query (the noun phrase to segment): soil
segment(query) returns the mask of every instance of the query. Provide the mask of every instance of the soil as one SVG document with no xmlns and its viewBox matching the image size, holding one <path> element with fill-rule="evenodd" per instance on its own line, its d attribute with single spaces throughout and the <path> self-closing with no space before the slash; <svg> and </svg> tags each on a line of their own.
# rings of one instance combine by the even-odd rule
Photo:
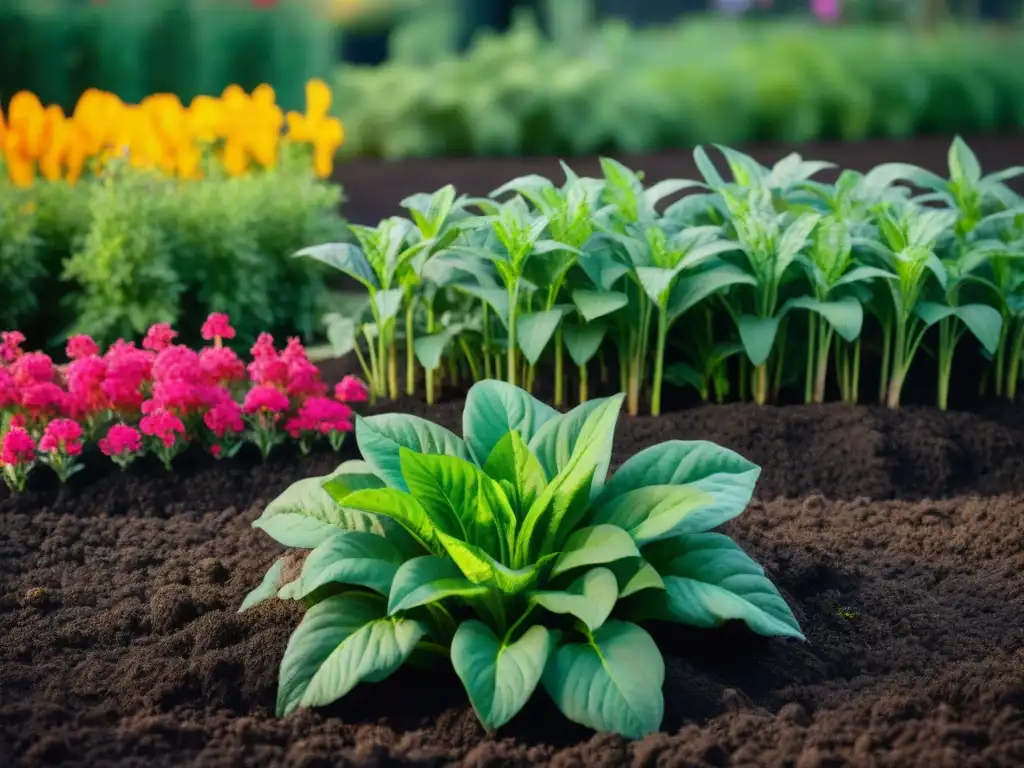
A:
<svg viewBox="0 0 1024 768">
<path fill-rule="evenodd" d="M 403 214 L 400 202 L 411 194 L 433 191 L 451 182 L 461 194 L 485 195 L 514 178 L 535 172 L 557 181 L 563 178 L 557 157 L 532 158 L 442 158 L 389 161 L 362 159 L 348 160 L 338 166 L 334 178 L 343 187 L 346 199 L 343 206 L 343 214 L 353 222 L 373 225 L 387 216 Z M 911 163 L 943 175 L 947 174 L 947 155 L 952 135 L 901 140 L 878 140 L 859 142 L 815 142 L 796 145 L 770 144 L 737 146 L 763 164 L 772 164 L 791 152 L 799 152 L 804 158 L 834 162 L 839 168 L 866 171 L 885 162 Z M 631 168 L 644 171 L 649 185 L 668 178 L 700 179 L 690 149 L 656 154 L 615 156 Z M 987 173 L 1017 165 L 1024 152 L 1024 135 L 964 137 Z M 598 160 L 593 157 L 567 158 L 566 162 L 580 175 L 601 176 Z M 829 181 L 836 173 L 824 172 L 816 178 Z"/>
<path fill-rule="evenodd" d="M 299 614 L 292 606 L 270 601 L 240 616 L 236 607 L 281 552 L 277 544 L 249 526 L 269 500 L 295 480 L 331 470 L 339 457 L 282 454 L 263 467 L 245 457 L 223 463 L 187 458 L 175 476 L 144 466 L 127 474 L 87 470 L 61 492 L 44 482 L 18 498 L 0 492 L 0 766 L 305 766 L 384 765 L 722 766 L 995 768 L 1024 765 L 1024 413 L 1009 408 L 976 413 L 898 412 L 843 406 L 767 408 L 729 404 L 620 422 L 615 462 L 661 439 L 698 437 L 717 441 L 764 465 L 757 501 L 727 529 L 766 569 L 790 601 L 809 639 L 806 643 L 754 637 L 740 626 L 711 631 L 654 628 L 667 662 L 665 731 L 635 743 L 568 725 L 541 693 L 519 717 L 493 737 L 482 732 L 453 673 L 402 671 L 385 683 L 361 686 L 336 706 L 279 720 L 273 715 L 278 663 Z M 450 401 L 428 410 L 432 419 L 458 428 L 462 403 Z"/>
</svg>

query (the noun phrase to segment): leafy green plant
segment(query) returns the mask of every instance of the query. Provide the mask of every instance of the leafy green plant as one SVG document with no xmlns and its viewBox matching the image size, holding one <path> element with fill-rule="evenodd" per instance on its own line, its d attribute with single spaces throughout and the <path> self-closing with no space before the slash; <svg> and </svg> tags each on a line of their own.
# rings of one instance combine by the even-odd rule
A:
<svg viewBox="0 0 1024 768">
<path fill-rule="evenodd" d="M 738 619 L 758 634 L 802 638 L 796 618 L 762 569 L 725 535 L 711 531 L 743 511 L 761 470 L 735 453 L 706 442 L 669 441 L 637 453 L 609 477 L 614 428 L 624 396 L 593 400 L 563 415 L 511 384 L 488 380 L 470 389 L 463 417 L 463 438 L 418 417 L 392 413 L 358 420 L 356 438 L 365 462 L 347 462 L 330 476 L 299 481 L 273 502 L 255 524 L 285 546 L 311 548 L 298 577 L 282 585 L 283 561 L 277 562 L 243 604 L 243 611 L 269 597 L 304 600 L 308 607 L 282 658 L 277 708 L 280 715 L 338 700 L 359 683 L 383 681 L 411 657 L 450 659 L 483 726 L 493 731 L 514 718 L 540 685 L 569 719 L 594 729 L 639 738 L 659 729 L 663 715 L 664 662 L 652 636 L 637 622 L 661 619 L 708 629 Z"/>
</svg>

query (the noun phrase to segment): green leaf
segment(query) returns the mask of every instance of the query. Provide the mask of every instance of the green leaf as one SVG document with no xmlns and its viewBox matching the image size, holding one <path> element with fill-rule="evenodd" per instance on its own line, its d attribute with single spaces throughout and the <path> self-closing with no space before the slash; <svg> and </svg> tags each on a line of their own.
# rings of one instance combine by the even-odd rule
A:
<svg viewBox="0 0 1024 768">
<path fill-rule="evenodd" d="M 885 279 L 894 280 L 898 279 L 897 275 L 887 270 L 875 267 L 867 266 L 857 266 L 842 275 L 834 284 L 833 288 L 845 285 L 858 283 L 873 279 Z"/>
<path fill-rule="evenodd" d="M 764 570 L 725 535 L 713 533 L 701 533 L 665 540 L 645 549 L 645 555 L 664 580 L 665 592 L 648 592 L 637 599 L 637 617 L 663 619 L 702 628 L 717 627 L 730 620 L 743 620 L 753 632 L 763 635 L 777 635 L 805 639 L 791 610 L 776 588 L 764 574 Z"/>
<path fill-rule="evenodd" d="M 241 613 L 266 600 L 274 597 L 278 592 L 282 571 L 286 560 L 282 558 L 276 561 L 267 572 L 263 578 L 260 585 L 247 594 L 238 610 Z"/>
<path fill-rule="evenodd" d="M 536 561 L 539 557 L 554 553 L 584 515 L 588 500 L 602 488 L 610 459 L 615 424 L 625 396 L 621 394 L 600 401 L 592 408 L 577 436 L 571 420 L 565 422 L 569 427 L 564 430 L 554 428 L 548 436 L 538 433 L 535 439 L 545 450 L 537 450 L 531 445 L 543 465 L 547 462 L 559 471 L 545 470 L 553 479 L 533 504 L 521 526 L 515 542 L 513 563 L 521 567 Z M 572 417 L 574 411 L 561 418 Z"/>
<path fill-rule="evenodd" d="M 460 625 L 452 641 L 451 650 L 452 663 L 466 690 L 475 711 L 482 724 L 489 730 L 497 729 L 512 719 L 530 699 L 539 682 L 555 644 L 555 636 L 542 626 L 532 626 L 514 644 L 501 641 L 484 623 L 470 619 Z"/>
<path fill-rule="evenodd" d="M 546 422 L 558 415 L 558 411 L 543 403 L 518 387 L 497 380 L 487 380 L 475 383 L 468 392 L 463 413 L 463 433 L 470 453 L 478 465 L 483 465 L 501 439 L 510 432 L 517 431 L 527 444 Z"/>
<path fill-rule="evenodd" d="M 619 597 L 619 586 L 613 572 L 606 568 L 595 568 L 588 571 L 578 578 L 564 591 L 538 591 L 530 594 L 530 601 L 553 613 L 572 615 L 584 623 L 591 632 L 600 628 L 609 617 Z"/>
<path fill-rule="evenodd" d="M 538 459 L 529 449 L 518 432 L 510 432 L 498 442 L 484 464 L 484 472 L 505 488 L 511 488 L 513 493 L 509 498 L 518 521 L 524 517 L 527 511 L 546 486 L 548 479 Z"/>
<path fill-rule="evenodd" d="M 722 523 L 713 509 L 710 514 L 705 510 L 714 500 L 710 494 L 692 485 L 654 485 L 629 491 L 593 509 L 589 516 L 589 522 L 596 524 L 609 524 L 625 529 L 636 542 L 641 545 L 685 532 L 706 530 Z"/>
<path fill-rule="evenodd" d="M 439 368 L 444 353 L 450 343 L 458 334 L 460 328 L 450 328 L 434 334 L 416 337 L 414 341 L 414 352 L 418 361 L 426 370 L 431 371 Z"/>
<path fill-rule="evenodd" d="M 677 362 L 669 365 L 664 369 L 663 376 L 664 381 L 677 387 L 690 386 L 698 390 L 702 390 L 705 385 L 705 376 L 691 365 L 685 363 Z"/>
<path fill-rule="evenodd" d="M 499 485 L 476 466 L 458 457 L 419 454 L 403 448 L 400 454 L 401 467 L 410 493 L 423 508 L 435 529 L 480 548 L 496 559 L 506 562 L 510 560 L 516 525 L 515 514 Z"/>
<path fill-rule="evenodd" d="M 438 537 L 449 555 L 466 578 L 473 583 L 493 586 L 506 595 L 514 595 L 534 586 L 543 570 L 557 555 L 549 554 L 526 566 L 516 569 L 510 568 L 497 561 L 481 548 L 438 531 Z"/>
<path fill-rule="evenodd" d="M 371 290 L 380 289 L 380 284 L 372 267 L 363 252 L 355 245 L 348 243 L 331 243 L 305 248 L 296 253 L 294 257 L 303 257 L 310 258 L 325 264 L 350 276 Z"/>
<path fill-rule="evenodd" d="M 650 299 L 658 306 L 662 305 L 664 298 L 666 306 L 669 298 L 668 293 L 678 273 L 674 270 L 650 266 L 636 267 L 636 274 L 641 286 Z"/>
<path fill-rule="evenodd" d="M 849 342 L 855 341 L 860 335 L 863 325 L 863 307 L 857 299 L 851 296 L 847 296 L 834 301 L 820 301 L 811 297 L 797 297 L 786 302 L 782 309 L 781 314 L 792 309 L 805 309 L 821 315 L 836 331 L 842 338 Z"/>
<path fill-rule="evenodd" d="M 738 327 L 740 338 L 750 362 L 757 367 L 766 362 L 770 356 L 773 349 L 780 322 L 780 317 L 761 317 L 749 315 L 744 315 L 739 318 Z"/>
<path fill-rule="evenodd" d="M 563 341 L 573 363 L 579 367 L 585 366 L 598 352 L 607 334 L 608 326 L 604 321 L 592 321 L 583 325 L 566 322 L 563 326 Z"/>
<path fill-rule="evenodd" d="M 959 185 L 969 188 L 976 186 L 981 179 L 982 171 L 980 164 L 976 156 L 966 143 L 960 136 L 955 136 L 948 153 L 948 164 L 951 179 Z"/>
<path fill-rule="evenodd" d="M 375 534 L 348 531 L 338 533 L 314 549 L 305 560 L 300 577 L 297 597 L 304 597 L 326 584 L 335 583 L 361 586 L 387 596 L 396 572 L 403 561 L 402 554 L 384 538 Z"/>
<path fill-rule="evenodd" d="M 335 497 L 338 503 L 343 505 L 347 508 L 386 517 L 396 522 L 415 539 L 418 544 L 436 554 L 441 554 L 443 550 L 438 540 L 435 528 L 423 506 L 409 493 L 392 488 L 369 489 L 352 492 L 342 486 Z M 325 487 L 332 495 L 336 492 L 332 483 L 328 482 Z"/>
<path fill-rule="evenodd" d="M 655 568 L 648 562 L 644 560 L 628 561 L 628 570 L 621 566 L 617 567 L 616 574 L 620 584 L 619 598 L 622 599 L 645 590 L 654 589 L 664 590 L 664 582 Z"/>
<path fill-rule="evenodd" d="M 736 285 L 756 285 L 756 279 L 739 267 L 725 262 L 721 262 L 710 268 L 697 273 L 690 273 L 676 282 L 668 300 L 668 314 L 670 320 L 674 320 L 711 295 Z"/>
<path fill-rule="evenodd" d="M 711 495 L 711 502 L 685 520 L 688 526 L 696 525 L 707 526 L 698 530 L 687 528 L 687 532 L 699 532 L 722 524 L 740 514 L 749 503 L 761 471 L 759 467 L 736 453 L 708 441 L 689 441 L 671 440 L 642 450 L 629 459 L 614 473 L 596 504 L 595 508 L 631 491 L 653 486 L 675 485 L 694 487 Z"/>
<path fill-rule="evenodd" d="M 469 455 L 464 442 L 449 430 L 419 417 L 403 414 L 393 413 L 365 417 L 356 417 L 356 440 L 360 453 L 375 473 L 387 486 L 401 490 L 408 490 L 401 470 L 399 451 L 403 447 L 422 454 L 447 455 L 468 459 Z"/>
<path fill-rule="evenodd" d="M 400 313 L 404 292 L 402 288 L 395 288 L 378 292 L 374 295 L 372 300 L 377 312 L 377 318 L 379 323 L 384 324 L 395 318 Z"/>
<path fill-rule="evenodd" d="M 797 255 L 806 245 L 810 235 L 820 218 L 819 214 L 803 214 L 790 224 L 783 234 L 780 242 L 777 256 L 775 262 L 775 279 L 780 281 L 785 272 Z"/>
<path fill-rule="evenodd" d="M 951 317 L 957 317 L 978 340 L 989 354 L 993 355 L 999 344 L 1002 325 L 1002 315 L 995 309 L 987 305 L 975 304 L 952 307 L 931 302 L 921 302 L 914 308 L 917 314 L 928 327 Z"/>
<path fill-rule="evenodd" d="M 400 611 L 413 609 L 420 606 L 438 602 L 451 597 L 473 598 L 488 592 L 488 587 L 475 584 L 466 579 L 453 561 L 433 556 L 424 556 L 407 561 L 398 569 L 391 586 L 388 607 L 388 614 L 393 615 Z"/>
<path fill-rule="evenodd" d="M 564 645 L 557 651 L 545 670 L 542 680 L 545 688 L 561 711 L 572 721 L 598 731 L 617 733 L 627 738 L 640 739 L 660 729 L 664 713 L 664 700 L 662 690 L 665 674 L 664 661 L 654 641 L 648 633 L 636 625 L 619 621 L 609 621 L 586 643 Z"/>
<path fill-rule="evenodd" d="M 572 292 L 572 299 L 577 309 L 586 321 L 589 322 L 617 311 L 629 303 L 628 296 L 622 292 L 608 291 L 576 290 Z"/>
<path fill-rule="evenodd" d="M 281 664 L 277 708 L 278 716 L 285 716 L 300 707 L 322 706 L 341 698 L 360 682 L 378 682 L 385 679 L 403 664 L 426 631 L 426 626 L 417 621 L 384 617 L 382 601 L 365 595 L 347 593 L 328 598 L 309 609 L 290 639 Z"/>
<path fill-rule="evenodd" d="M 517 336 L 519 347 L 527 361 L 532 365 L 537 363 L 558 327 L 564 314 L 559 310 L 550 310 L 519 315 L 517 319 Z"/>
<path fill-rule="evenodd" d="M 552 570 L 552 577 L 576 568 L 610 563 L 626 558 L 639 557 L 640 553 L 635 542 L 626 530 L 618 526 L 602 524 L 577 530 L 568 537 Z"/>
<path fill-rule="evenodd" d="M 564 414 L 560 414 L 546 423 L 534 436 L 529 445 L 530 450 L 536 455 L 547 476 L 553 478 L 568 466 L 578 446 L 583 447 L 584 430 L 591 416 L 599 411 L 605 413 L 604 423 L 611 430 L 603 434 L 591 431 L 587 433 L 587 440 L 595 443 L 593 451 L 600 457 L 595 470 L 595 475 L 604 478 L 610 465 L 614 434 L 612 430 L 619 411 L 607 412 L 613 398 L 596 398 L 580 405 Z"/>
</svg>

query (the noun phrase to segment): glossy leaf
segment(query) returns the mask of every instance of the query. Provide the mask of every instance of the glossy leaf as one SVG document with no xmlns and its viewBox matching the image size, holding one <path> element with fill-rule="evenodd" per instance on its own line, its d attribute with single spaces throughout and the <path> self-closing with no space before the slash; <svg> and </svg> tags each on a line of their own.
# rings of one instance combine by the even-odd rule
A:
<svg viewBox="0 0 1024 768">
<path fill-rule="evenodd" d="M 572 294 L 572 300 L 580 314 L 585 320 L 589 322 L 613 313 L 626 306 L 629 302 L 628 296 L 622 292 L 609 291 L 574 290 Z"/>
<path fill-rule="evenodd" d="M 466 446 L 460 438 L 450 431 L 425 419 L 405 414 L 392 413 L 365 417 L 356 417 L 355 433 L 359 451 L 372 470 L 387 486 L 401 490 L 407 490 L 400 466 L 399 452 L 403 447 L 422 454 L 447 455 L 468 459 L 469 455 Z"/>
<path fill-rule="evenodd" d="M 563 313 L 558 309 L 521 314 L 517 319 L 517 336 L 519 347 L 527 361 L 532 365 L 537 363 L 550 342 L 562 319 Z"/>
<path fill-rule="evenodd" d="M 396 572 L 403 561 L 402 554 L 384 538 L 373 534 L 356 532 L 341 532 L 321 544 L 308 555 L 302 569 L 296 595 L 302 598 L 328 583 L 336 583 L 361 586 L 387 596 Z"/>
<path fill-rule="evenodd" d="M 388 614 L 393 615 L 398 612 L 441 601 L 453 597 L 471 598 L 485 594 L 488 588 L 474 583 L 467 579 L 452 560 L 431 556 L 423 556 L 405 562 L 397 571 L 392 582 L 388 605 Z"/>
<path fill-rule="evenodd" d="M 738 328 L 741 341 L 748 358 L 753 365 L 758 366 L 766 362 L 770 356 L 774 347 L 781 317 L 761 317 L 749 315 L 739 317 Z"/>
<path fill-rule="evenodd" d="M 542 466 L 537 458 L 529 449 L 518 432 L 510 432 L 498 442 L 484 464 L 484 472 L 490 477 L 512 490 L 512 495 L 507 494 L 512 505 L 517 520 L 521 520 L 537 498 L 547 485 L 548 479 Z"/>
<path fill-rule="evenodd" d="M 576 568 L 605 564 L 628 558 L 639 557 L 640 553 L 633 539 L 625 529 L 614 525 L 601 524 L 577 530 L 568 537 L 552 570 L 552 577 Z"/>
<path fill-rule="evenodd" d="M 361 283 L 369 289 L 380 289 L 380 284 L 374 271 L 364 253 L 356 245 L 349 243 L 332 243 L 305 248 L 297 252 L 294 256 L 310 258 L 325 264 L 346 274 Z"/>
<path fill-rule="evenodd" d="M 640 545 L 689 531 L 706 530 L 725 522 L 713 511 L 709 514 L 706 510 L 714 500 L 712 495 L 693 485 L 655 485 L 628 491 L 596 507 L 587 518 L 593 524 L 610 524 L 626 530 L 635 541 Z"/>
<path fill-rule="evenodd" d="M 282 558 L 276 561 L 267 572 L 263 578 L 260 585 L 247 594 L 238 610 L 239 614 L 246 611 L 258 604 L 276 596 L 279 589 L 282 571 L 286 560 Z"/>
<path fill-rule="evenodd" d="M 578 578 L 564 591 L 537 591 L 530 594 L 530 601 L 556 614 L 568 614 L 577 618 L 585 624 L 589 630 L 594 631 L 601 627 L 609 617 L 619 597 L 619 586 L 613 572 L 606 568 L 595 568 L 586 572 Z"/>
<path fill-rule="evenodd" d="M 534 398 L 523 390 L 501 381 L 488 380 L 474 384 L 468 392 L 463 413 L 463 433 L 470 453 L 478 465 L 483 465 L 499 441 L 511 431 L 517 431 L 527 444 L 546 422 L 558 415 L 558 411 Z"/>
</svg>

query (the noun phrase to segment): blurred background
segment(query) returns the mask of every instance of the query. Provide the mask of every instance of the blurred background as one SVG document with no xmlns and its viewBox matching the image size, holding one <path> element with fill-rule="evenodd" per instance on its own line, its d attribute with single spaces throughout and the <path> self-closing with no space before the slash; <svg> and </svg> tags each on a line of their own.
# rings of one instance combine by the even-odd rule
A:
<svg viewBox="0 0 1024 768">
<path fill-rule="evenodd" d="M 314 76 L 326 79 L 334 89 L 333 111 L 346 127 L 343 155 L 392 159 L 447 156 L 586 155 L 603 152 L 645 152 L 687 147 L 700 143 L 801 142 L 952 134 L 1004 134 L 1017 130 L 1024 117 L 1024 29 L 1021 0 L 229 0 L 0 0 L 0 105 L 22 88 L 69 111 L 86 87 L 102 88 L 134 103 L 155 92 L 171 92 L 186 101 L 199 94 L 218 94 L 231 82 L 250 90 L 262 82 L 272 84 L 284 109 L 301 108 L 305 81 Z"/>
</svg>

